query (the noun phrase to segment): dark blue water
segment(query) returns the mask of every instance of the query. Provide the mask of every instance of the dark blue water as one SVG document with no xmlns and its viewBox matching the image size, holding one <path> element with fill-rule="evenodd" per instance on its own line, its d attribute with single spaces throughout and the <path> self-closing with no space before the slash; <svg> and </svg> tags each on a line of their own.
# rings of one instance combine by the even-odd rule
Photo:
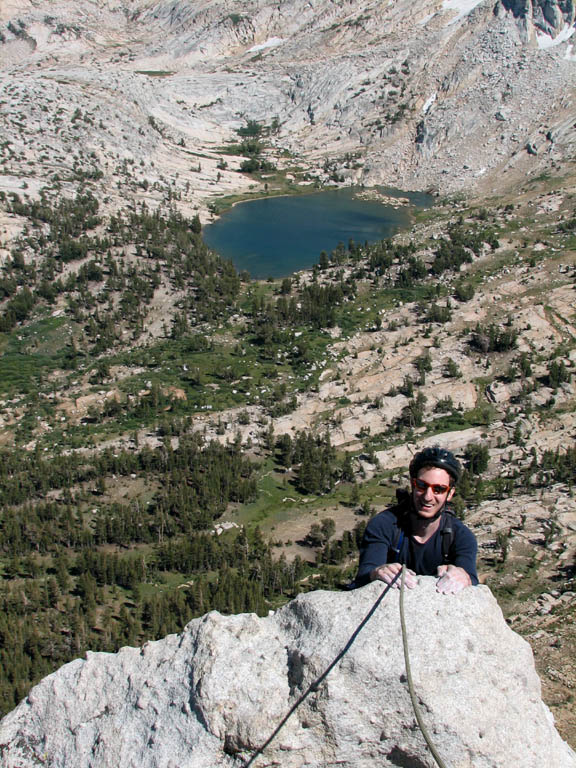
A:
<svg viewBox="0 0 576 768">
<path fill-rule="evenodd" d="M 265 198 L 236 205 L 215 222 L 203 228 L 203 237 L 208 245 L 226 259 L 231 259 L 238 271 L 247 270 L 253 278 L 284 277 L 296 271 L 310 268 L 319 261 L 320 253 L 324 250 L 329 254 L 340 242 L 347 246 L 350 239 L 360 244 L 382 240 L 409 226 L 410 205 L 399 208 L 357 198 L 358 189 L 346 188 L 305 195 Z M 433 201 L 429 195 L 381 189 L 382 193 L 388 196 L 408 198 L 412 206 L 429 207 Z"/>
</svg>

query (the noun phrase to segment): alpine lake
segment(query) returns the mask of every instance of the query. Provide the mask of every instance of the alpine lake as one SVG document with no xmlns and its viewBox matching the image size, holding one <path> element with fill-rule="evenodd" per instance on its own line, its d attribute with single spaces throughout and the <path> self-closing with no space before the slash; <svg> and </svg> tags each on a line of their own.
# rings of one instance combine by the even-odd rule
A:
<svg viewBox="0 0 576 768">
<path fill-rule="evenodd" d="M 347 247 L 351 239 L 357 244 L 372 243 L 385 239 L 410 226 L 414 210 L 432 207 L 434 200 L 433 196 L 420 192 L 406 192 L 385 188 L 370 188 L 348 187 L 292 196 L 265 197 L 235 205 L 214 222 L 204 227 L 203 236 L 208 246 L 233 263 L 238 271 L 248 271 L 253 279 L 279 278 L 288 276 L 300 270 L 309 269 L 318 262 L 322 251 L 330 254 L 340 243 Z"/>
</svg>

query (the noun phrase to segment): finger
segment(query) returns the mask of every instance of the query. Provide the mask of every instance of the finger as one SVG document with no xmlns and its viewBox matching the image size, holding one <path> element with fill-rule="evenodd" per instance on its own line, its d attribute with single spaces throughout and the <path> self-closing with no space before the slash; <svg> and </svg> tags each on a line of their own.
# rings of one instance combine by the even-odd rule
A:
<svg viewBox="0 0 576 768">
<path fill-rule="evenodd" d="M 398 589 L 401 587 L 401 578 L 396 578 L 399 572 L 395 572 L 390 575 L 389 584 L 392 584 L 393 588 Z"/>
<path fill-rule="evenodd" d="M 462 590 L 466 585 L 462 582 L 458 580 L 455 580 L 445 575 L 437 584 L 437 591 L 443 594 L 456 594 Z"/>
<path fill-rule="evenodd" d="M 451 580 L 445 575 L 439 579 L 436 585 L 436 591 L 443 594 L 448 594 L 451 590 Z"/>
</svg>

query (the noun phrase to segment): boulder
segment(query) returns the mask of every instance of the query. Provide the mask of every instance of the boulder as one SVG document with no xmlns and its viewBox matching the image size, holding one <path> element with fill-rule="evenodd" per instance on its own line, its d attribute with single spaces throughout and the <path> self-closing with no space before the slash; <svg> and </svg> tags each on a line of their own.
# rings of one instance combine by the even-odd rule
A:
<svg viewBox="0 0 576 768">
<path fill-rule="evenodd" d="M 27 698 L 0 723 L 0 765 L 10 768 L 47 765 L 53 768 L 209 768 L 246 765 L 257 748 L 264 743 L 294 703 L 325 670 L 344 647 L 384 587 L 379 582 L 352 592 L 317 591 L 303 594 L 266 619 L 250 614 L 223 616 L 214 611 L 189 623 L 182 633 L 136 648 L 124 648 L 115 654 L 93 653 L 66 665 L 34 687 Z M 530 646 L 509 628 L 488 587 L 472 587 L 453 597 L 437 594 L 433 577 L 423 577 L 418 587 L 405 594 L 406 620 L 413 680 L 423 717 L 440 757 L 453 768 L 575 768 L 576 755 L 556 732 L 551 713 L 542 702 Z M 399 615 L 399 592 L 391 589 L 341 661 L 296 710 L 253 766 L 280 765 L 284 768 L 373 767 L 433 768 L 435 763 L 416 723 L 407 687 Z"/>
</svg>

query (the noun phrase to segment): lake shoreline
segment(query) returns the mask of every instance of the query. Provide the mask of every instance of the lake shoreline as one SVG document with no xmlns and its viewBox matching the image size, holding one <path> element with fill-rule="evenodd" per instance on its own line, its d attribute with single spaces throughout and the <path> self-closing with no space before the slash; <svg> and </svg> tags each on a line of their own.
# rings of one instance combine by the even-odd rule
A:
<svg viewBox="0 0 576 768">
<path fill-rule="evenodd" d="M 235 201 L 222 214 L 203 229 L 205 243 L 226 260 L 231 260 L 238 271 L 247 271 L 254 280 L 276 279 L 290 276 L 300 271 L 312 269 L 324 252 L 329 254 L 338 248 L 349 248 L 351 243 L 360 244 L 378 242 L 412 226 L 416 210 L 430 207 L 433 201 L 426 193 L 410 193 L 386 187 L 370 188 L 356 186 L 336 187 L 319 189 L 300 189 L 298 194 L 273 194 Z M 239 205 L 240 202 L 251 202 L 251 206 Z"/>
<path fill-rule="evenodd" d="M 309 196 L 330 191 L 354 189 L 363 190 L 356 197 L 360 199 L 378 202 L 395 208 L 406 207 L 412 208 L 417 207 L 410 201 L 409 197 L 396 197 L 379 192 L 380 188 L 389 190 L 394 188 L 377 186 L 370 187 L 362 185 L 324 185 L 316 188 L 310 189 L 313 183 L 297 185 L 297 188 L 290 191 L 277 191 L 271 190 L 258 192 L 253 195 L 249 193 L 238 195 L 231 195 L 213 200 L 207 203 L 208 208 L 211 218 L 204 226 L 210 226 L 220 219 L 224 214 L 240 204 L 275 198 Z M 398 190 L 405 194 L 433 196 L 423 191 L 405 193 L 403 190 Z M 216 211 L 210 205 L 221 204 Z M 241 199 L 234 199 L 230 202 L 226 201 L 236 197 Z"/>
</svg>

